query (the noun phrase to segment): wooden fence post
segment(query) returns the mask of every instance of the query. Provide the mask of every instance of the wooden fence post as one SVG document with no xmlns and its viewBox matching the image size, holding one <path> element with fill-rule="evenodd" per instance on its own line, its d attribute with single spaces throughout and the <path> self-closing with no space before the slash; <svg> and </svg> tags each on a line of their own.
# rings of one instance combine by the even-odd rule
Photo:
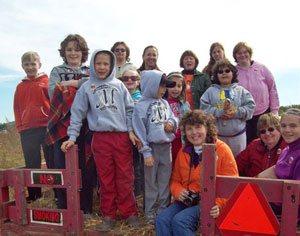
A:
<svg viewBox="0 0 300 236">
<path fill-rule="evenodd" d="M 205 144 L 203 145 L 202 168 L 202 174 L 200 190 L 201 190 L 200 213 L 201 228 L 202 236 L 209 236 L 214 234 L 215 226 L 215 221 L 208 213 L 215 204 L 216 188 L 216 159 L 215 148 L 216 148 L 215 144 Z"/>
</svg>

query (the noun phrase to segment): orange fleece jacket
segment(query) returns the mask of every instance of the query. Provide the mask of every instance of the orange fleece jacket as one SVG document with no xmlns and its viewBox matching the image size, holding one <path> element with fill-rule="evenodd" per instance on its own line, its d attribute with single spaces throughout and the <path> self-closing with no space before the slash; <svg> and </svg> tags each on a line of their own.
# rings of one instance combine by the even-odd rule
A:
<svg viewBox="0 0 300 236">
<path fill-rule="evenodd" d="M 178 200 L 180 192 L 187 189 L 189 171 L 190 157 L 189 153 L 183 151 L 185 146 L 183 146 L 178 153 L 177 156 L 171 178 L 170 187 L 171 192 L 175 199 Z M 217 139 L 216 142 L 216 151 L 217 155 L 216 172 L 217 175 L 238 176 L 238 171 L 236 163 L 232 152 L 227 144 Z M 202 163 L 201 161 L 195 170 L 194 164 L 192 167 L 190 181 L 189 189 L 196 192 L 200 192 L 200 186 L 202 167 Z M 226 199 L 221 198 L 217 198 L 216 203 L 221 210 L 226 203 Z"/>
</svg>

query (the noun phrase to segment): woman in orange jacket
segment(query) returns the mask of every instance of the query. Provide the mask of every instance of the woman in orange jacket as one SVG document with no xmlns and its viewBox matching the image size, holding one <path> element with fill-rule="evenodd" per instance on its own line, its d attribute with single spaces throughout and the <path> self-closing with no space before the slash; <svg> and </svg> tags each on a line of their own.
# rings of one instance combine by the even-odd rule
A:
<svg viewBox="0 0 300 236">
<path fill-rule="evenodd" d="M 197 229 L 200 215 L 199 200 L 202 162 L 202 143 L 216 143 L 217 163 L 216 171 L 217 175 L 238 176 L 237 166 L 231 150 L 227 144 L 217 139 L 217 129 L 215 125 L 213 116 L 198 110 L 186 112 L 183 117 L 180 125 L 183 129 L 184 133 L 185 144 L 178 153 L 171 179 L 170 185 L 170 189 L 175 201 L 174 203 L 160 213 L 156 219 L 155 225 L 157 236 L 180 235 L 195 235 L 194 231 Z M 216 205 L 211 208 L 210 215 L 215 218 L 218 216 L 226 201 L 225 199 L 216 198 Z"/>
</svg>

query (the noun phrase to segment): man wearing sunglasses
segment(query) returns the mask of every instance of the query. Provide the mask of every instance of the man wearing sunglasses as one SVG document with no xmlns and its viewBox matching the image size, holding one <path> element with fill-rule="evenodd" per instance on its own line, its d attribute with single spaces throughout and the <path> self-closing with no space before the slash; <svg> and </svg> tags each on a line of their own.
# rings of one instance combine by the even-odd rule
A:
<svg viewBox="0 0 300 236">
<path fill-rule="evenodd" d="M 130 50 L 126 43 L 122 41 L 119 41 L 115 43 L 111 49 L 111 51 L 115 54 L 116 58 L 116 77 L 119 78 L 120 78 L 123 73 L 127 70 L 136 70 L 136 68 L 133 64 L 129 62 L 130 60 L 129 55 L 130 57 Z"/>
</svg>

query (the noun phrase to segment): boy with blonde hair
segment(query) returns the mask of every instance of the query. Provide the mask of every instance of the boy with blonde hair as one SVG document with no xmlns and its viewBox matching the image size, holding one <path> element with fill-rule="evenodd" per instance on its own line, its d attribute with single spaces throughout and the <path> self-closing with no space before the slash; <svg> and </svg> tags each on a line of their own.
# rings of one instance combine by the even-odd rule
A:
<svg viewBox="0 0 300 236">
<path fill-rule="evenodd" d="M 26 75 L 17 86 L 14 97 L 14 105 L 15 123 L 21 138 L 21 143 L 25 160 L 25 168 L 41 168 L 41 155 L 40 151 L 42 146 L 47 165 L 49 168 L 49 151 L 48 147 L 45 143 L 45 136 L 50 106 L 49 102 L 48 87 L 48 76 L 44 73 L 38 73 L 38 71 L 41 67 L 40 57 L 36 52 L 30 51 L 23 54 L 22 59 L 22 67 L 26 74 Z M 29 200 L 35 200 L 41 197 L 41 188 L 32 188 L 28 188 Z"/>
</svg>

